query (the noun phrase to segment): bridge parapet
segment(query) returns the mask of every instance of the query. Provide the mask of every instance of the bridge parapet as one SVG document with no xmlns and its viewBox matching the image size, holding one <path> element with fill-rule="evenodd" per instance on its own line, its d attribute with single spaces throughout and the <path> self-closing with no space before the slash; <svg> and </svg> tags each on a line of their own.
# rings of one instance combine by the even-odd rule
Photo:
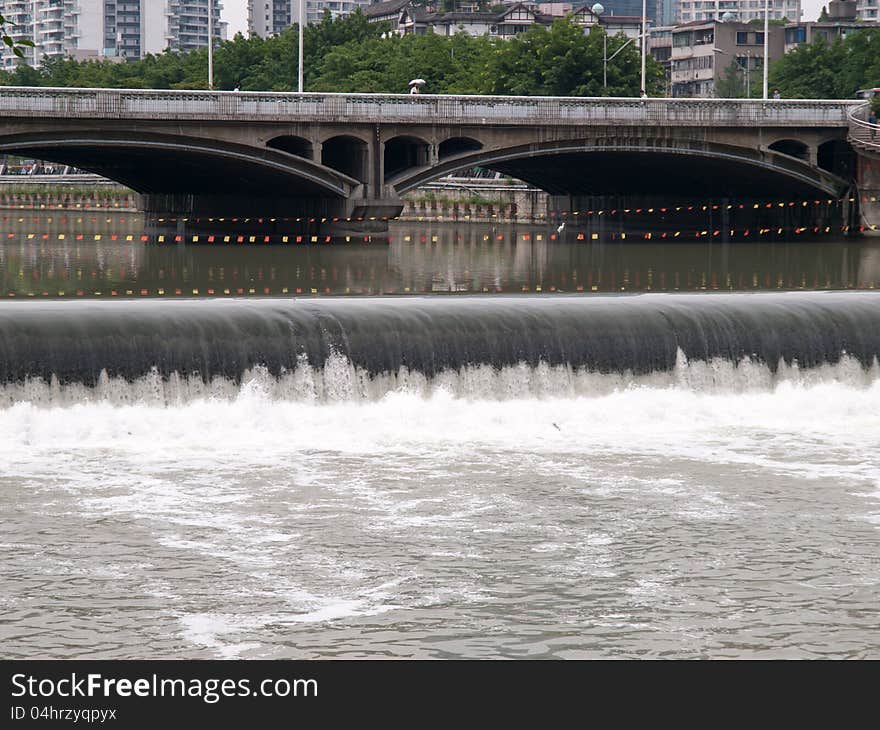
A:
<svg viewBox="0 0 880 730">
<path fill-rule="evenodd" d="M 0 90 L 0 117 L 41 116 L 45 118 L 86 119 L 212 120 L 217 121 L 363 123 L 553 125 L 570 124 L 636 126 L 640 125 L 734 127 L 758 126 L 847 127 L 851 111 L 860 101 L 712 99 L 655 99 L 425 95 L 223 92 L 7 87 Z"/>
</svg>

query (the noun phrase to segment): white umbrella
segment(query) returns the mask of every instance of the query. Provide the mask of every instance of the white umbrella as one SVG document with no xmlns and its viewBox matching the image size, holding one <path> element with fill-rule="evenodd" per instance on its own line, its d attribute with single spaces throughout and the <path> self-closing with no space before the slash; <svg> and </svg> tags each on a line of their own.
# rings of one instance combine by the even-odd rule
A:
<svg viewBox="0 0 880 730">
<path fill-rule="evenodd" d="M 409 86 L 413 86 L 416 85 L 420 86 L 426 84 L 426 80 L 419 78 L 415 78 L 417 79 L 414 79 L 409 82 Z"/>
</svg>

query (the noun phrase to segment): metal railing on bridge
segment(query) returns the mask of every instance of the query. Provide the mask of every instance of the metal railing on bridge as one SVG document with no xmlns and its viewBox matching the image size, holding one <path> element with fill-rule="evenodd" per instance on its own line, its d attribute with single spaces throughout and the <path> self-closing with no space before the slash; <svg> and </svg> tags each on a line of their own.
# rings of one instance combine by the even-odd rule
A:
<svg viewBox="0 0 880 730">
<path fill-rule="evenodd" d="M 872 124 L 867 121 L 868 106 L 860 101 L 860 105 L 850 110 L 849 119 L 849 127 L 848 140 L 857 146 L 876 152 L 880 152 L 880 125 L 876 124 Z"/>
<path fill-rule="evenodd" d="M 533 125 L 582 124 L 737 127 L 756 126 L 847 127 L 851 108 L 863 102 L 843 100 L 660 99 L 356 94 L 224 92 L 8 87 L 0 88 L 0 118 L 97 119 L 255 121 L 292 121 L 439 124 Z"/>
</svg>

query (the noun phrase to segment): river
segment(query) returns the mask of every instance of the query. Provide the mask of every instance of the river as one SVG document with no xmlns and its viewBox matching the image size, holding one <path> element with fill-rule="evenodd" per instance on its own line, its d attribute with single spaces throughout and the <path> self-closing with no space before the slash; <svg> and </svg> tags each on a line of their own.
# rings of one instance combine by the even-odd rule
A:
<svg viewBox="0 0 880 730">
<path fill-rule="evenodd" d="M 69 216 L 9 214 L 0 226 L 0 638 L 6 658 L 880 658 L 880 365 L 880 247 L 870 239 L 673 243 L 577 240 L 577 230 L 538 226 L 395 223 L 383 241 L 211 244 L 184 227 L 162 235 L 126 214 Z"/>
</svg>

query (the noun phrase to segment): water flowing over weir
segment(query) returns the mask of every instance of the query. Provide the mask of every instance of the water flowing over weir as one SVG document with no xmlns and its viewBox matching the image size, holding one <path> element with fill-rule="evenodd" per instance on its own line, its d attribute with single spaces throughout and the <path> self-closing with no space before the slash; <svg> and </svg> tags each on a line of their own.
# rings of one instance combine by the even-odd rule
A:
<svg viewBox="0 0 880 730">
<path fill-rule="evenodd" d="M 825 373 L 868 381 L 877 379 L 880 353 L 880 300 L 875 293 L 728 294 L 416 298 L 279 300 L 6 302 L 0 308 L 0 405 L 26 401 L 62 404 L 92 399 L 178 401 L 207 396 L 234 396 L 243 384 L 259 378 L 278 398 L 321 400 L 374 399 L 394 389 L 448 388 L 461 395 L 493 397 L 594 392 L 633 383 L 664 385 L 683 382 L 691 388 L 765 386 L 792 374 Z"/>
</svg>

